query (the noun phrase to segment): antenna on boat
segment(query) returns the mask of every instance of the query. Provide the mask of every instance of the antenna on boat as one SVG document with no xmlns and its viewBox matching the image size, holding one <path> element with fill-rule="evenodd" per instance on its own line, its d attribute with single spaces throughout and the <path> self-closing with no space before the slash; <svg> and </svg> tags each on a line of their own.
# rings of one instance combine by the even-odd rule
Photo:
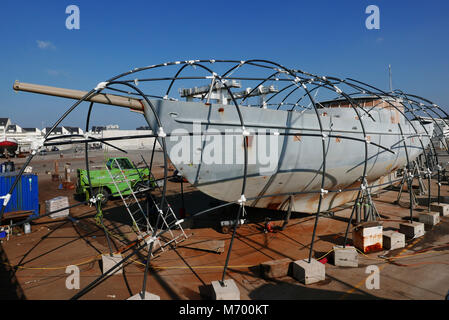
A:
<svg viewBox="0 0 449 320">
<path fill-rule="evenodd" d="M 393 92 L 392 81 L 392 75 L 391 68 L 391 64 L 389 64 L 389 84 L 390 92 Z"/>
</svg>

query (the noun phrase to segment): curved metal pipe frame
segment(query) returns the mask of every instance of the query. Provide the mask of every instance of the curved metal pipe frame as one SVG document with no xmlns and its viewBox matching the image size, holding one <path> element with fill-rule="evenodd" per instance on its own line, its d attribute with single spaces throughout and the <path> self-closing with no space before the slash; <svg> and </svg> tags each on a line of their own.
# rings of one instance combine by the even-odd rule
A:
<svg viewBox="0 0 449 320">
<path fill-rule="evenodd" d="M 285 86 L 271 95 L 260 107 L 275 106 L 278 111 L 283 104 L 293 106 L 288 112 L 298 112 L 298 108 L 305 110 L 313 108 L 317 121 L 318 129 L 316 134 L 308 134 L 301 132 L 290 132 L 298 129 L 288 129 L 275 135 L 321 137 L 322 160 L 320 170 L 316 173 L 321 175 L 320 190 L 306 191 L 281 194 L 290 197 L 301 194 L 320 194 L 315 215 L 314 226 L 309 253 L 308 261 L 311 262 L 317 227 L 323 199 L 329 193 L 338 193 L 348 191 L 359 191 L 347 227 L 345 237 L 345 246 L 349 227 L 353 217 L 354 209 L 361 198 L 367 197 L 371 201 L 369 190 L 386 184 L 368 185 L 367 178 L 369 155 L 369 144 L 388 152 L 393 152 L 391 146 L 384 146 L 370 141 L 366 131 L 364 116 L 367 115 L 371 121 L 375 121 L 370 112 L 373 108 L 366 110 L 357 100 L 357 96 L 366 95 L 376 98 L 398 111 L 416 133 L 404 135 L 400 123 L 398 126 L 401 136 L 397 144 L 402 142 L 407 160 L 406 168 L 411 168 L 406 140 L 418 136 L 424 154 L 428 171 L 431 167 L 429 157 L 434 156 L 438 164 L 438 158 L 432 141 L 427 155 L 421 136 L 432 138 L 432 132 L 428 132 L 423 121 L 415 112 L 415 107 L 428 115 L 437 126 L 443 131 L 436 119 L 442 118 L 435 108 L 449 119 L 449 115 L 434 103 L 418 96 L 397 91 L 388 93 L 363 82 L 348 78 L 344 79 L 314 75 L 300 70 L 287 68 L 273 61 L 258 59 L 244 61 L 232 60 L 210 60 L 191 60 L 170 62 L 133 69 L 109 79 L 102 86 L 98 86 L 72 105 L 58 120 L 44 136 L 45 145 L 84 143 L 85 161 L 91 196 L 93 192 L 90 182 L 90 176 L 88 142 L 97 141 L 115 147 L 106 142 L 121 139 L 131 139 L 137 137 L 128 137 L 99 139 L 87 136 L 84 140 L 74 140 L 54 143 L 55 138 L 49 136 L 60 123 L 77 107 L 92 96 L 106 90 L 114 91 L 141 98 L 150 109 L 158 127 L 153 129 L 153 134 L 144 137 L 156 139 L 152 152 L 153 159 L 157 138 L 160 141 L 164 157 L 164 182 L 159 213 L 152 237 L 156 239 L 169 230 L 162 230 L 158 232 L 157 228 L 166 200 L 168 153 L 166 142 L 167 137 L 184 135 L 164 132 L 163 126 L 155 108 L 149 98 L 179 100 L 170 96 L 175 83 L 183 80 L 188 81 L 198 80 L 211 81 L 211 90 L 217 81 L 228 94 L 237 113 L 242 131 L 244 150 L 244 162 L 242 178 L 241 198 L 231 202 L 193 214 L 187 220 L 232 204 L 240 203 L 220 283 L 223 285 L 240 216 L 245 214 L 245 203 L 249 200 L 256 200 L 273 196 L 275 194 L 263 194 L 257 197 L 246 199 L 245 193 L 248 176 L 248 143 L 244 136 L 262 134 L 246 132 L 245 122 L 240 107 L 258 88 L 271 81 Z M 326 190 L 327 156 L 326 149 L 331 138 L 347 139 L 364 144 L 364 156 L 362 174 L 359 178 L 361 187 L 341 190 Z M 360 138 L 332 133 L 332 129 L 324 130 L 320 111 L 326 109 L 316 98 L 320 88 L 348 102 L 361 126 Z M 237 80 L 258 81 L 256 86 L 249 91 L 242 97 L 236 98 L 228 84 L 227 80 Z M 142 77 L 131 79 L 126 78 L 141 73 L 175 66 L 176 70 L 173 77 Z M 150 84 L 169 80 L 169 85 L 163 95 L 143 92 L 138 86 L 142 83 Z M 241 71 L 244 67 L 251 67 L 259 71 L 269 71 L 271 75 L 259 77 L 255 76 L 247 77 L 233 75 Z M 148 247 L 144 280 L 141 295 L 145 292 L 150 262 L 153 250 L 153 241 Z M 106 273 L 90 284 L 73 298 L 78 298 L 110 274 Z M 202 76 L 181 76 L 185 71 L 198 68 L 208 75 Z M 425 135 L 421 134 L 405 113 L 409 113 L 415 117 L 424 129 Z M 19 173 L 19 178 L 39 149 L 32 151 Z M 86 132 L 88 132 L 91 114 L 94 103 L 90 103 L 86 119 Z M 111 271 L 120 266 L 134 254 L 146 246 L 141 246 L 131 254 L 115 265 Z M 212 64 L 224 67 L 221 75 L 212 69 Z M 90 201 L 96 204 L 97 214 L 101 214 L 101 205 L 91 197 Z M 390 101 L 401 102 L 404 112 Z M 106 229 L 102 223 L 108 242 L 111 255 L 112 251 Z M 309 100 L 309 106 L 300 105 L 301 100 Z M 19 179 L 17 179 L 8 193 L 12 193 Z M 0 214 L 0 219 L 7 205 L 3 204 Z M 210 97 L 210 93 L 201 97 L 201 101 Z M 57 138 L 75 138 L 76 134 Z M 412 204 L 410 202 L 410 220 L 413 214 Z M 356 92 L 348 92 L 341 87 L 347 87 Z M 129 90 L 117 89 L 116 86 L 125 87 Z M 280 101 L 276 103 L 267 103 L 276 99 Z M 431 116 L 431 112 L 436 114 L 437 118 Z M 195 135 L 191 132 L 186 135 Z M 241 98 L 241 103 L 236 102 Z"/>
<path fill-rule="evenodd" d="M 406 110 L 406 112 L 410 112 L 420 123 L 427 135 L 430 135 L 424 125 L 424 121 L 416 114 L 414 106 L 419 106 L 418 110 L 425 112 L 438 128 L 441 132 L 441 137 L 442 143 L 449 155 L 449 151 L 443 129 L 433 116 L 426 111 L 430 110 L 437 115 L 438 119 L 442 119 L 447 125 L 447 122 L 432 108 L 435 108 L 445 114 L 447 120 L 449 115 L 442 109 L 440 107 L 429 100 L 412 94 L 406 94 L 400 90 L 396 90 L 391 94 L 374 87 L 353 79 L 348 79 L 350 80 L 370 87 L 387 96 L 392 97 L 398 100 Z M 438 173 L 438 184 L 437 182 L 438 190 L 438 203 L 440 202 L 441 172 L 441 168 L 436 150 L 431 138 L 430 143 L 431 149 L 429 150 L 430 156 L 427 155 L 424 147 L 422 147 L 425 154 L 426 164 L 427 168 L 424 168 L 428 176 L 428 209 L 430 212 L 431 187 L 430 182 L 432 170 L 431 169 L 432 165 L 430 164 L 429 159 L 432 155 L 435 159 Z M 432 107 L 428 106 L 421 102 L 414 100 L 410 100 L 409 95 L 419 100 L 424 101 L 432 105 Z M 417 133 L 417 131 L 414 126 L 404 113 L 403 113 L 390 103 L 394 107 L 405 117 Z M 411 107 L 404 103 L 404 98 Z M 410 207 L 412 207 L 412 199 L 410 199 Z M 414 176 L 413 173 L 411 177 L 413 183 Z M 419 139 L 422 145 L 421 135 Z M 406 166 L 410 168 L 410 162 Z"/>
</svg>

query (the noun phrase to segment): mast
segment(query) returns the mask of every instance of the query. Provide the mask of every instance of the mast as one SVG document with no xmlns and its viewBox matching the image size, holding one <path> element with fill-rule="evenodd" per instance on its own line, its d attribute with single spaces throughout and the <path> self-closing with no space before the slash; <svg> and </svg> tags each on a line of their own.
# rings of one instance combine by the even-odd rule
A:
<svg viewBox="0 0 449 320">
<path fill-rule="evenodd" d="M 393 92 L 392 81 L 392 75 L 391 68 L 391 64 L 389 64 L 389 82 L 390 92 Z"/>
</svg>

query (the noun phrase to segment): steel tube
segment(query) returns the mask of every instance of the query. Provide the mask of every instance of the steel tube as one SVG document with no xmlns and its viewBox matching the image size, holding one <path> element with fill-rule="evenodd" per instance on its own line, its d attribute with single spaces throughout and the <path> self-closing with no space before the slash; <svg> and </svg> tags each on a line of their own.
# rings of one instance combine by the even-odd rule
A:
<svg viewBox="0 0 449 320">
<path fill-rule="evenodd" d="M 13 85 L 13 89 L 16 91 L 21 91 L 34 93 L 54 96 L 78 100 L 82 99 L 88 92 L 84 91 L 54 87 L 42 85 L 27 83 L 23 83 L 16 81 Z M 110 94 L 102 94 L 95 94 L 85 99 L 87 101 L 104 104 L 125 107 L 138 111 L 143 111 L 143 106 L 141 100 L 133 98 Z"/>
</svg>

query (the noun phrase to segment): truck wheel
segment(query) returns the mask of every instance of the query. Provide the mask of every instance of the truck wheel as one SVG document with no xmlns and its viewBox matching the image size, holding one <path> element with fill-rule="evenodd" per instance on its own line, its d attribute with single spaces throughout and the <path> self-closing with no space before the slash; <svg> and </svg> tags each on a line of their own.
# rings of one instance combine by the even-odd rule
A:
<svg viewBox="0 0 449 320">
<path fill-rule="evenodd" d="M 108 201 L 110 195 L 108 190 L 105 188 L 95 188 L 93 191 L 95 199 L 96 198 L 100 198 L 101 200 L 101 205 L 104 206 L 105 206 Z"/>
</svg>

